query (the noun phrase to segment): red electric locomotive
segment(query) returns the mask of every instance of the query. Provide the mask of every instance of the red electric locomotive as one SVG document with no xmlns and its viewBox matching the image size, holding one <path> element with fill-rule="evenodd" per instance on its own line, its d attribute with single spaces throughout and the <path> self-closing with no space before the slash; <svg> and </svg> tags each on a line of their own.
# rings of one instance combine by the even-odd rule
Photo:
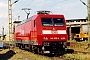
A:
<svg viewBox="0 0 90 60">
<path fill-rule="evenodd" d="M 67 32 L 66 23 L 64 16 L 65 15 L 54 14 L 50 14 L 50 11 L 37 11 L 37 14 L 31 17 L 26 20 L 25 20 L 18 24 L 15 28 L 15 42 L 17 47 L 18 45 L 18 47 L 23 49 L 24 48 L 29 48 L 29 50 L 34 52 L 35 53 L 45 53 L 43 54 L 48 53 L 52 54 L 61 53 L 63 51 L 65 51 L 65 48 L 68 47 L 66 46 L 71 44 L 67 42 L 68 40 L 68 36 Z"/>
</svg>

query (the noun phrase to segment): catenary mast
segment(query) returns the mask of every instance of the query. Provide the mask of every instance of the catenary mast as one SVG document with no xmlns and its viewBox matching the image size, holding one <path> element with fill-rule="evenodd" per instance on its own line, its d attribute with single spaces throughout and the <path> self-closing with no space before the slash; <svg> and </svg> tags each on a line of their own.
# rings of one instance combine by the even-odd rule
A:
<svg viewBox="0 0 90 60">
<path fill-rule="evenodd" d="M 88 0 L 88 36 L 89 34 L 88 40 L 90 44 L 90 0 Z"/>
<path fill-rule="evenodd" d="M 13 35 L 12 26 L 12 5 L 20 0 L 17 0 L 12 3 L 11 4 L 11 0 L 8 0 L 8 40 L 10 41 L 14 40 L 13 39 L 12 33 Z M 9 42 L 9 44 L 10 44 L 10 43 Z"/>
</svg>

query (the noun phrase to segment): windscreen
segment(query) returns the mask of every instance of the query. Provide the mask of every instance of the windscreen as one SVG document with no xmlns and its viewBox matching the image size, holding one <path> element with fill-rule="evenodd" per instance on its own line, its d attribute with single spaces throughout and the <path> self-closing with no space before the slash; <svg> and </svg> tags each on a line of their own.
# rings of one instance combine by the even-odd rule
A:
<svg viewBox="0 0 90 60">
<path fill-rule="evenodd" d="M 42 22 L 42 25 L 45 26 L 64 26 L 64 18 L 41 18 Z"/>
<path fill-rule="evenodd" d="M 62 18 L 53 18 L 54 24 L 54 26 L 63 26 L 64 24 L 64 19 Z"/>
<path fill-rule="evenodd" d="M 42 20 L 42 25 L 45 26 L 52 26 L 52 18 L 44 18 L 40 19 Z"/>
</svg>

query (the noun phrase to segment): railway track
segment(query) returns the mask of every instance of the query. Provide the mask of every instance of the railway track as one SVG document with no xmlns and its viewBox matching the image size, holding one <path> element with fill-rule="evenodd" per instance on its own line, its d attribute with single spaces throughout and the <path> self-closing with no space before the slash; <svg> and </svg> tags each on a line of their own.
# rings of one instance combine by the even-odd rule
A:
<svg viewBox="0 0 90 60">
<path fill-rule="evenodd" d="M 29 53 L 23 53 L 23 51 L 26 52 L 29 50 L 24 50 L 18 49 L 20 48 L 15 48 L 15 49 L 17 53 L 15 54 L 21 54 L 23 56 L 25 55 L 26 58 L 28 56 L 28 58 L 32 58 L 27 55 L 31 54 L 29 55 L 31 56 L 33 54 L 33 56 L 37 56 L 45 58 L 47 57 L 49 60 L 81 60 L 79 59 L 78 59 L 74 57 L 73 58 L 65 56 L 66 55 L 57 55 L 59 56 L 52 55 L 54 56 L 50 56 L 46 55 L 48 56 L 43 55 L 35 54 L 28 52 Z M 90 54 L 90 52 L 85 52 L 79 51 L 75 51 L 72 53 L 67 53 L 65 54 L 76 55 L 79 53 L 82 53 L 83 55 L 88 54 Z M 22 51 L 22 54 L 21 52 Z M 18 59 L 18 56 L 17 57 Z M 23 59 L 24 59 L 25 58 L 23 58 Z"/>
<path fill-rule="evenodd" d="M 66 55 L 67 53 L 76 54 L 80 53 L 85 54 L 90 54 L 90 52 L 83 51 L 79 51 L 71 49 L 69 49 L 66 51 Z"/>
<path fill-rule="evenodd" d="M 69 48 L 69 52 L 66 52 L 65 55 L 58 55 L 58 56 L 53 56 L 51 57 L 50 56 L 48 57 L 50 60 L 81 60 L 74 57 L 73 58 L 68 56 L 69 57 L 65 56 L 66 54 L 74 55 L 75 56 L 78 55 L 78 53 L 84 55 L 86 54 L 87 55 L 87 54 L 90 55 L 90 52 L 85 52 L 85 51 L 77 51 L 75 50 L 74 52 L 72 52 L 73 51 L 73 49 L 70 50 Z M 43 56 L 44 58 L 45 56 L 37 54 L 34 55 Z M 15 49 L 17 50 L 17 49 L 20 49 L 16 47 Z M 28 51 L 28 50 L 24 50 L 24 51 Z M 27 53 L 30 54 L 30 53 Z M 32 53 L 32 54 L 34 54 Z M 20 50 L 21 50 L 21 49 Z M 23 51 L 23 50 L 22 50 Z"/>
<path fill-rule="evenodd" d="M 67 57 L 65 56 L 59 56 L 57 57 L 51 57 L 51 60 L 79 60 L 79 59 Z"/>
<path fill-rule="evenodd" d="M 74 51 L 73 55 L 74 54 L 78 54 L 79 53 L 86 54 L 90 54 L 90 52 L 86 52 L 78 51 Z"/>
<path fill-rule="evenodd" d="M 73 57 L 73 58 L 65 56 L 61 55 L 63 56 L 53 57 L 52 56 L 51 60 L 55 60 L 53 59 L 60 60 L 81 60 L 76 58 Z M 78 51 L 74 51 L 74 52 L 70 54 L 74 55 L 79 53 L 85 55 L 86 54 L 90 54 L 90 52 L 86 52 Z M 68 54 L 70 53 L 65 53 Z"/>
</svg>

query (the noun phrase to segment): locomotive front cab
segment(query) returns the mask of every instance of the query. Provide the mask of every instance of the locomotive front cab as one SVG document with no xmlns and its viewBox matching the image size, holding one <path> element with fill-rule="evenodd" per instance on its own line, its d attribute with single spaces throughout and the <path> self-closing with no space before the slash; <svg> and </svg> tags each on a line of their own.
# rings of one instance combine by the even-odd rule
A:
<svg viewBox="0 0 90 60">
<path fill-rule="evenodd" d="M 67 31 L 65 22 L 64 18 L 57 18 L 53 17 L 55 18 L 41 18 L 42 22 L 42 31 L 43 41 L 54 41 L 67 42 Z"/>
<path fill-rule="evenodd" d="M 60 51 L 66 50 L 65 49 L 67 44 L 67 40 L 68 38 L 67 33 L 66 22 L 63 15 L 48 15 L 44 14 L 46 15 L 41 15 L 41 27 L 42 25 L 41 29 L 42 27 L 40 39 L 39 41 L 41 42 L 43 53 L 53 53 L 51 54 L 56 53 L 62 53 Z"/>
</svg>

